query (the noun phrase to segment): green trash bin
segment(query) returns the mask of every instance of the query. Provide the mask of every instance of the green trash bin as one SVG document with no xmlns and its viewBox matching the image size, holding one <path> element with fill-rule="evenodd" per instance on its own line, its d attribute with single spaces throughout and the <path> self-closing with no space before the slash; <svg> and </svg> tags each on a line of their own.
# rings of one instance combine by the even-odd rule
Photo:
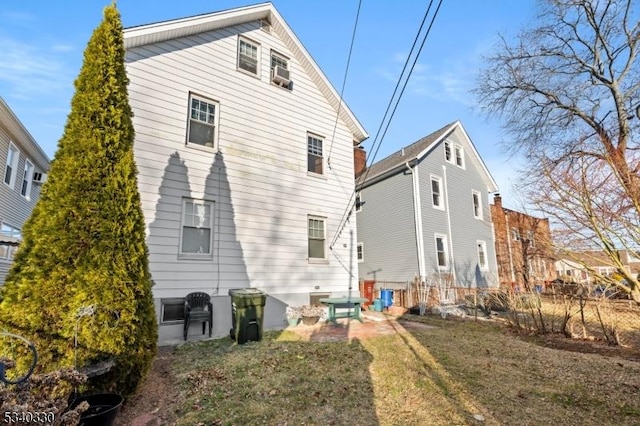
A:
<svg viewBox="0 0 640 426">
<path fill-rule="evenodd" d="M 249 341 L 261 341 L 263 333 L 264 309 L 266 298 L 266 294 L 254 288 L 246 288 L 242 289 L 229 289 L 229 296 L 231 297 L 232 313 L 232 327 L 230 331 L 230 337 L 235 340 L 237 344 L 243 344 Z"/>
</svg>

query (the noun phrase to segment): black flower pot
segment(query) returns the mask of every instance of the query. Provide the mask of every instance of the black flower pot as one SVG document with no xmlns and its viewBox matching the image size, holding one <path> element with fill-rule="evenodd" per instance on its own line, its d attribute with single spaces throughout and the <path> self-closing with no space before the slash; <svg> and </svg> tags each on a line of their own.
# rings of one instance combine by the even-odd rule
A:
<svg viewBox="0 0 640 426">
<path fill-rule="evenodd" d="M 70 406 L 70 410 L 76 407 L 82 402 L 85 401 L 89 404 L 89 408 L 81 414 L 79 426 L 113 426 L 117 415 L 124 400 L 121 395 L 113 393 L 102 393 L 75 398 Z"/>
</svg>

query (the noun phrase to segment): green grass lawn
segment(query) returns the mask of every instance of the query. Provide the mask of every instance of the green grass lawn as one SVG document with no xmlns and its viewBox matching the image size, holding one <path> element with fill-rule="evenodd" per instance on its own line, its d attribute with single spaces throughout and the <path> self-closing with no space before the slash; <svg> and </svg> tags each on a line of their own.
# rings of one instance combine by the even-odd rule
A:
<svg viewBox="0 0 640 426">
<path fill-rule="evenodd" d="M 491 323 L 420 317 L 416 319 L 436 327 L 360 340 L 326 343 L 304 341 L 292 331 L 266 333 L 263 341 L 234 347 L 229 338 L 183 345 L 173 353 L 172 371 L 179 384 L 180 396 L 173 407 L 179 425 L 217 424 L 234 425 L 348 425 L 468 425 L 472 424 L 509 425 L 640 425 L 640 363 L 623 359 L 549 349 L 520 339 Z M 483 422 L 474 419 L 474 414 L 483 416 Z"/>
</svg>

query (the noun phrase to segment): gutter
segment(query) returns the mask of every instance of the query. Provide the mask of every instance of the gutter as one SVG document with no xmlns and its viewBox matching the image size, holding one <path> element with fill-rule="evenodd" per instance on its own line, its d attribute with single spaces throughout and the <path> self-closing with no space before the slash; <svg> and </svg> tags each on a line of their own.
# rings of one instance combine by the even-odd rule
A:
<svg viewBox="0 0 640 426">
<path fill-rule="evenodd" d="M 450 259 L 452 279 L 453 286 L 455 286 L 457 282 L 455 266 L 453 245 L 453 241 L 451 221 L 451 212 L 449 202 L 448 191 L 448 187 L 447 170 L 446 165 L 442 164 L 443 174 L 443 182 L 446 208 L 447 216 L 447 222 L 449 238 L 449 243 Z"/>
<path fill-rule="evenodd" d="M 418 262 L 418 268 L 421 279 L 427 276 L 424 263 L 424 237 L 422 224 L 420 192 L 419 187 L 419 178 L 417 166 L 417 159 L 412 169 L 408 161 L 404 164 L 408 172 L 412 174 L 412 185 L 414 208 L 414 217 L 416 238 L 416 242 Z"/>
</svg>

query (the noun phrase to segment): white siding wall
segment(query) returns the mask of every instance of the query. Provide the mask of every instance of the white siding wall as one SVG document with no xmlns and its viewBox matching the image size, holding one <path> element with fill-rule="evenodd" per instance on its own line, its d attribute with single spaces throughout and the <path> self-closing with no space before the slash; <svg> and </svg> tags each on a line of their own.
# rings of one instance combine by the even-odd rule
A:
<svg viewBox="0 0 640 426">
<path fill-rule="evenodd" d="M 129 91 L 136 133 L 135 151 L 139 174 L 139 186 L 146 220 L 155 298 L 179 297 L 196 290 L 226 296 L 230 288 L 257 287 L 278 301 L 286 303 L 308 303 L 309 292 L 348 293 L 350 253 L 354 256 L 353 273 L 356 277 L 355 244 L 350 245 L 350 231 L 355 232 L 355 217 L 345 228 L 335 246 L 335 252 L 346 263 L 346 269 L 328 249 L 353 190 L 353 159 L 352 136 L 343 123 L 338 121 L 331 156 L 331 170 L 325 163 L 325 178 L 307 175 L 307 131 L 323 136 L 325 159 L 328 153 L 336 120 L 336 113 L 273 31 L 267 34 L 254 23 L 131 49 L 127 53 L 127 69 L 130 80 Z M 204 198 L 215 202 L 213 261 L 178 260 L 182 197 Z M 189 91 L 219 102 L 219 152 L 185 146 Z M 307 259 L 307 215 L 327 217 L 327 264 L 310 264 Z M 260 79 L 235 69 L 238 33 L 260 43 Z M 292 92 L 270 84 L 270 48 L 290 57 L 289 66 L 294 86 Z M 282 323 L 281 316 L 266 322 L 268 326 Z M 220 304 L 228 304 L 228 298 L 220 298 Z"/>
</svg>

